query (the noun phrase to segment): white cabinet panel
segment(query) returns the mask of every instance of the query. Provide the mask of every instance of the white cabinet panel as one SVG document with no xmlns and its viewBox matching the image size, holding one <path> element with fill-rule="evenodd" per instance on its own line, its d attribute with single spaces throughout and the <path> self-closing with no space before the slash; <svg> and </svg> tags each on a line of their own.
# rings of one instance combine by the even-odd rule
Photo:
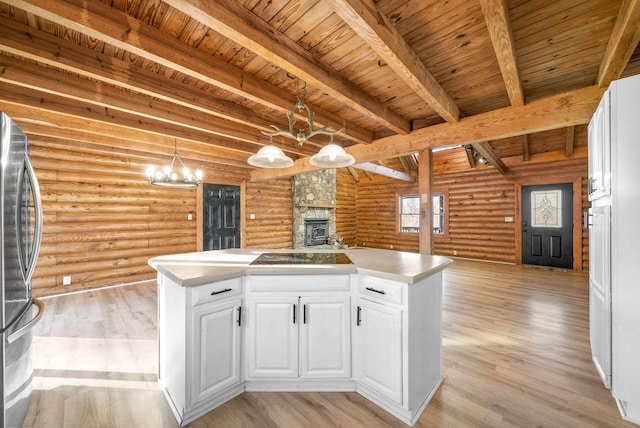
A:
<svg viewBox="0 0 640 428">
<path fill-rule="evenodd" d="M 400 404 L 402 403 L 402 310 L 360 298 L 358 302 L 357 327 L 358 354 L 357 361 L 357 382 L 362 384 Z"/>
<path fill-rule="evenodd" d="M 249 371 L 249 377 L 268 377 L 273 378 L 298 376 L 298 327 L 299 317 L 297 305 L 298 301 L 297 297 L 263 297 L 248 301 L 247 324 L 247 331 L 248 341 L 247 352 Z"/>
<path fill-rule="evenodd" d="M 596 206 L 589 210 L 590 222 L 589 236 L 590 242 L 589 254 L 590 258 L 590 340 L 593 360 L 606 388 L 611 388 L 611 277 L 610 268 L 611 264 L 610 239 L 610 218 L 611 206 Z"/>
<path fill-rule="evenodd" d="M 305 297 L 300 299 L 302 311 L 302 322 L 300 326 L 300 376 L 304 378 L 324 378 L 351 377 L 350 354 L 350 296 L 335 296 L 333 297 Z"/>
<path fill-rule="evenodd" d="M 241 327 L 239 322 L 241 303 L 241 299 L 234 299 L 223 303 L 201 306 L 194 310 L 193 317 L 193 351 L 192 355 L 193 379 L 191 383 L 192 389 L 192 401 L 195 403 L 232 385 L 241 382 L 240 359 Z"/>
<path fill-rule="evenodd" d="M 588 190 L 589 200 L 594 200 L 603 196 L 610 194 L 611 176 L 610 122 L 609 93 L 607 92 L 603 97 L 590 122 L 588 128 L 588 171 L 589 175 L 588 182 Z"/>
</svg>

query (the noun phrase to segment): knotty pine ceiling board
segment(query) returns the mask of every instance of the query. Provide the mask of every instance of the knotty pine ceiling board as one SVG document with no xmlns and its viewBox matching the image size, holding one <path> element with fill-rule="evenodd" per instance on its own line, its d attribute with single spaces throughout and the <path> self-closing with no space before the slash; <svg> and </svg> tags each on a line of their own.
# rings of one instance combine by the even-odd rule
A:
<svg viewBox="0 0 640 428">
<path fill-rule="evenodd" d="M 516 2 L 509 5 L 509 12 L 516 50 L 526 101 L 542 98 L 551 94 L 563 92 L 585 86 L 594 80 L 621 4 L 618 0 L 599 0 L 554 2 L 538 1 Z"/>
<path fill-rule="evenodd" d="M 402 34 L 446 92 L 457 104 L 463 115 L 469 116 L 508 106 L 509 102 L 505 86 L 479 3 L 464 1 L 436 2 L 430 8 L 397 23 L 399 31 L 408 31 Z M 419 20 L 417 24 L 411 24 L 412 19 Z"/>
</svg>

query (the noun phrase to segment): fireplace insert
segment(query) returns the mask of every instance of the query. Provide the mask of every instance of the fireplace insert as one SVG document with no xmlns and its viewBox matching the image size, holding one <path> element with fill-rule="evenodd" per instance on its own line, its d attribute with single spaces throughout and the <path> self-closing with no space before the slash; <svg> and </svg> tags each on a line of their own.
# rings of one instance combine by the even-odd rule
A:
<svg viewBox="0 0 640 428">
<path fill-rule="evenodd" d="M 328 236 L 329 230 L 329 219 L 304 219 L 305 233 L 305 246 L 313 246 L 326 244 Z"/>
</svg>

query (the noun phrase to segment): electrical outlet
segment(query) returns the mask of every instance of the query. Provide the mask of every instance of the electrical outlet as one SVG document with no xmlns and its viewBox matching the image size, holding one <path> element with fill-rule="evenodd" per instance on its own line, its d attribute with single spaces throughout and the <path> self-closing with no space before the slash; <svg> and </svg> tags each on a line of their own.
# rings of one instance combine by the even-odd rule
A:
<svg viewBox="0 0 640 428">
<path fill-rule="evenodd" d="M 61 285 L 70 285 L 71 283 L 71 276 L 63 276 L 63 284 Z"/>
<path fill-rule="evenodd" d="M 456 256 L 457 256 L 457 250 L 453 250 L 453 255 Z"/>
<path fill-rule="evenodd" d="M 192 213 L 188 213 L 187 218 L 188 221 L 192 221 L 193 219 L 193 215 Z"/>
<path fill-rule="evenodd" d="M 393 249 L 395 247 L 392 245 L 390 245 L 390 249 Z"/>
</svg>

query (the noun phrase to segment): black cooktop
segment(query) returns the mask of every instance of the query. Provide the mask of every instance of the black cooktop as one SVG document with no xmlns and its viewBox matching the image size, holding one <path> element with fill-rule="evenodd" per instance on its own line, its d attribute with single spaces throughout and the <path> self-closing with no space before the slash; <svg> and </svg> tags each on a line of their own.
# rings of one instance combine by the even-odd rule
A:
<svg viewBox="0 0 640 428">
<path fill-rule="evenodd" d="M 342 253 L 263 253 L 249 265 L 276 265 L 305 264 L 310 265 L 336 264 L 343 265 L 352 263 L 346 254 Z"/>
</svg>

